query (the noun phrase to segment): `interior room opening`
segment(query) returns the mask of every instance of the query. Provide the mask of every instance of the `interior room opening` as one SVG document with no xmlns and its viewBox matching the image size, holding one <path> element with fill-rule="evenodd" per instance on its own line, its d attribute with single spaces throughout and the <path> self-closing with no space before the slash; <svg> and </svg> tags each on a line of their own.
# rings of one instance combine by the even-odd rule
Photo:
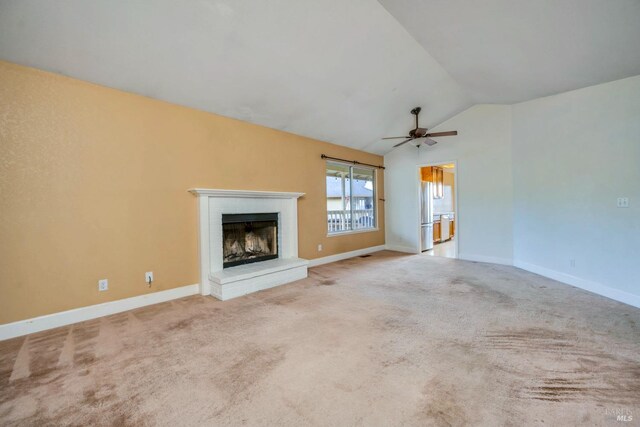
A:
<svg viewBox="0 0 640 427">
<path fill-rule="evenodd" d="M 456 222 L 456 181 L 455 177 L 457 166 L 455 162 L 448 162 L 420 167 L 419 177 L 420 181 L 420 240 L 422 253 L 432 256 L 452 258 L 457 258 L 456 235 L 457 231 Z"/>
</svg>

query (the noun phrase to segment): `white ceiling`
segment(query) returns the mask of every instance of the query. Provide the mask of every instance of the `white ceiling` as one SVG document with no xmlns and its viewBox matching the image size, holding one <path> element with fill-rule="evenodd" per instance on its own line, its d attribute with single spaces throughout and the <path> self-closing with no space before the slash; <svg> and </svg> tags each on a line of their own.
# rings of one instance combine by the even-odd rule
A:
<svg viewBox="0 0 640 427">
<path fill-rule="evenodd" d="M 475 103 L 514 103 L 640 74 L 640 0 L 383 0 L 379 1 L 450 74 L 462 87 Z"/>
<path fill-rule="evenodd" d="M 633 75 L 640 74 L 640 49 L 632 49 L 640 40 L 640 0 L 500 0 L 484 1 L 446 0 L 382 0 L 383 6 L 375 0 L 333 0 L 311 1 L 287 0 L 196 0 L 180 2 L 173 0 L 58 0 L 0 0 L 0 58 L 163 100 L 331 142 L 381 154 L 389 151 L 394 142 L 379 140 L 384 136 L 405 134 L 413 124 L 409 109 L 422 105 L 421 126 L 432 127 L 477 102 L 513 102 Z"/>
</svg>

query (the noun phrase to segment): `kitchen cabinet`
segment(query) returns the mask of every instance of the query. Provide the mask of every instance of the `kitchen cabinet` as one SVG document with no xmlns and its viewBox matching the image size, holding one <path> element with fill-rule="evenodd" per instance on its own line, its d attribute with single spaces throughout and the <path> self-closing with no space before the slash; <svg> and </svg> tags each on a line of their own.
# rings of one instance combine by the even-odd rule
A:
<svg viewBox="0 0 640 427">
<path fill-rule="evenodd" d="M 420 171 L 421 173 L 421 181 L 433 182 L 433 199 L 442 199 L 444 196 L 444 172 L 443 168 L 434 166 L 432 167 L 422 167 Z"/>
<path fill-rule="evenodd" d="M 443 235 L 442 224 L 441 220 L 435 220 L 433 224 L 433 237 L 434 243 L 440 243 Z M 454 237 L 455 225 L 455 221 L 450 219 L 449 224 L 449 233 L 450 239 Z"/>
<path fill-rule="evenodd" d="M 434 191 L 434 198 L 439 199 L 444 198 L 444 178 L 443 169 L 439 167 L 433 167 Z"/>
<path fill-rule="evenodd" d="M 433 180 L 432 167 L 422 167 L 420 171 L 421 173 L 421 181 L 432 182 L 433 182 Z"/>
</svg>

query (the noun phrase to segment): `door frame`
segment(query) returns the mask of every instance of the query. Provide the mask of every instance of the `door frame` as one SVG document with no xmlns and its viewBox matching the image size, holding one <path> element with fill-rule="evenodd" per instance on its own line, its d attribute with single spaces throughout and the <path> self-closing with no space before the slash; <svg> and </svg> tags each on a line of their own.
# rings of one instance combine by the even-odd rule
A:
<svg viewBox="0 0 640 427">
<path fill-rule="evenodd" d="M 421 178 L 421 168 L 423 167 L 438 166 L 444 164 L 454 164 L 454 197 L 455 207 L 454 214 L 455 212 L 454 224 L 454 258 L 459 259 L 459 228 L 460 220 L 459 193 L 460 188 L 458 183 L 459 167 L 457 160 L 451 160 L 447 161 L 434 161 L 423 164 L 417 165 L 417 178 L 418 186 L 417 184 L 418 202 L 421 196 L 420 194 L 421 188 L 420 184 Z M 418 228 L 417 232 L 418 240 L 418 253 L 422 253 L 421 250 L 421 204 L 418 203 L 417 217 L 418 219 Z"/>
</svg>

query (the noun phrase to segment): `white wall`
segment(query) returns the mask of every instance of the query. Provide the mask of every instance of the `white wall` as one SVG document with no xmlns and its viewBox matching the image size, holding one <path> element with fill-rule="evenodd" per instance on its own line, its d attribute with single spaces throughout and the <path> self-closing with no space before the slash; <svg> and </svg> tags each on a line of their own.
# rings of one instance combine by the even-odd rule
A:
<svg viewBox="0 0 640 427">
<path fill-rule="evenodd" d="M 409 144 L 386 155 L 386 241 L 390 248 L 418 252 L 418 198 L 416 165 L 458 160 L 458 182 L 459 258 L 508 263 L 640 307 L 640 76 L 634 77 L 509 106 L 478 104 L 432 130 L 459 130 L 459 137 L 442 138 L 436 146 L 417 149 Z M 630 197 L 630 208 L 616 208 L 617 197 Z"/>
<path fill-rule="evenodd" d="M 459 130 L 459 136 L 440 138 L 438 144 L 432 147 L 423 146 L 419 149 L 409 143 L 402 147 L 394 150 L 385 156 L 385 191 L 386 241 L 389 248 L 413 252 L 419 252 L 418 165 L 456 160 L 458 177 L 457 200 L 458 249 L 460 258 L 502 263 L 511 263 L 513 254 L 512 215 L 513 195 L 511 165 L 511 106 L 477 105 L 465 111 L 432 130 Z"/>
<path fill-rule="evenodd" d="M 514 219 L 514 257 L 517 265 L 563 281 L 620 299 L 640 296 L 640 76 L 630 78 L 514 105 L 513 110 Z M 630 207 L 625 209 L 616 208 L 616 198 L 630 197 Z M 576 267 L 570 266 L 573 258 Z"/>
<path fill-rule="evenodd" d="M 408 252 L 419 252 L 419 219 L 418 182 L 417 167 L 419 160 L 416 154 L 418 149 L 406 143 L 403 147 L 393 150 L 384 157 L 385 170 L 385 242 L 387 247 L 391 249 Z"/>
</svg>

